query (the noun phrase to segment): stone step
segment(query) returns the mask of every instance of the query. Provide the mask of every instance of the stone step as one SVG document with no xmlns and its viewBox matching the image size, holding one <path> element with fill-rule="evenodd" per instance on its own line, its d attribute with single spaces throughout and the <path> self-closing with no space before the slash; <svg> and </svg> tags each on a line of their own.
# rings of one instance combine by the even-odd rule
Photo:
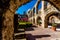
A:
<svg viewBox="0 0 60 40">
<path fill-rule="evenodd" d="M 16 39 L 21 39 L 25 38 L 26 34 L 20 34 L 22 35 L 17 35 L 13 37 Z"/>
<path fill-rule="evenodd" d="M 18 29 L 18 31 L 25 31 L 25 29 Z"/>
<path fill-rule="evenodd" d="M 14 36 L 18 35 L 25 34 L 25 32 L 21 32 L 19 33 L 15 33 Z"/>
<path fill-rule="evenodd" d="M 13 33 L 18 33 L 25 32 L 25 30 L 23 29 L 18 29 Z"/>
</svg>

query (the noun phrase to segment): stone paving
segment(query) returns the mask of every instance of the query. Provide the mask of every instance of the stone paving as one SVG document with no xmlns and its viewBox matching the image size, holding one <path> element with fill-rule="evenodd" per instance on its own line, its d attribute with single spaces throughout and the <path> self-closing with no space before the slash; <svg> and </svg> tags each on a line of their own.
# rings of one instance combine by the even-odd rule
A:
<svg viewBox="0 0 60 40">
<path fill-rule="evenodd" d="M 30 27 L 32 28 L 28 28 L 26 32 L 25 30 L 27 40 L 60 40 L 60 31 L 52 31 L 51 29 L 47 28 L 42 28 L 38 27 L 34 28 L 36 27 Z"/>
</svg>

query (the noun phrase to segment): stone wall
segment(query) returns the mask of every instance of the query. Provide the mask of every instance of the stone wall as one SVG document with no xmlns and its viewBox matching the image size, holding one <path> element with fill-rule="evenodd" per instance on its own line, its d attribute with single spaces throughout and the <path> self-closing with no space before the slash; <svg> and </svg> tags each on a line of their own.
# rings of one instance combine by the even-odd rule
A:
<svg viewBox="0 0 60 40">
<path fill-rule="evenodd" d="M 0 0 L 0 13 L 2 17 L 1 21 L 2 20 L 3 20 L 2 25 L 2 40 L 13 40 L 14 30 L 14 15 L 17 8 L 22 5 L 30 1 L 28 0 Z M 2 9 L 2 13 L 1 11 Z"/>
</svg>

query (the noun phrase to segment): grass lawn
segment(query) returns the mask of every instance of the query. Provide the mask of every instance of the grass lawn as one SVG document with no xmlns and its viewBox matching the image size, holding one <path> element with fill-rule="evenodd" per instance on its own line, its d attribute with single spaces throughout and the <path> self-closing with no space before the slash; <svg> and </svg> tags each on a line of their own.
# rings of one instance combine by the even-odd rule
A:
<svg viewBox="0 0 60 40">
<path fill-rule="evenodd" d="M 20 26 L 21 25 L 31 24 L 33 23 L 27 22 L 18 22 Z"/>
<path fill-rule="evenodd" d="M 17 22 L 19 23 L 19 27 L 17 28 L 25 28 L 33 26 L 32 25 L 32 23 L 28 22 Z"/>
</svg>

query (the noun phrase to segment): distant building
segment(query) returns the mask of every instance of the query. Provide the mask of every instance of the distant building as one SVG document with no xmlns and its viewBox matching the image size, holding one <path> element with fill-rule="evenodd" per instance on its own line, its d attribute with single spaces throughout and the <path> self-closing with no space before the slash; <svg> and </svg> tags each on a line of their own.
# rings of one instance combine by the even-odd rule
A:
<svg viewBox="0 0 60 40">
<path fill-rule="evenodd" d="M 38 5 L 40 1 L 41 0 L 37 0 L 36 4 L 34 5 L 32 9 L 28 9 L 27 13 L 28 17 L 28 19 L 33 25 L 44 28 L 48 28 L 49 25 L 53 23 L 55 23 L 60 24 L 60 11 L 54 6 L 49 3 L 50 2 L 45 1 L 41 1 L 42 5 L 41 9 L 39 11 L 38 9 Z M 35 11 L 34 12 L 34 10 L 35 10 Z"/>
</svg>

